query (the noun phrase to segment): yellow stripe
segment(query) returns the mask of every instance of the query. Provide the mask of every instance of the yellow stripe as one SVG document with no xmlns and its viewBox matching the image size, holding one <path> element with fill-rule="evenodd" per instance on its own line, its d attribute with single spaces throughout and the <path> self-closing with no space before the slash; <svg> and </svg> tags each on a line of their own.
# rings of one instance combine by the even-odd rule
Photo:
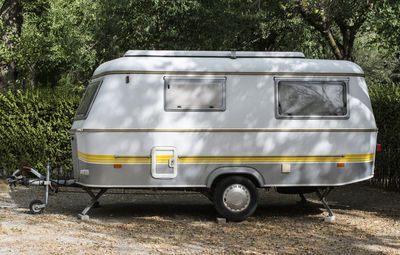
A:
<svg viewBox="0 0 400 255">
<path fill-rule="evenodd" d="M 241 129 L 219 128 L 211 128 L 189 129 L 142 129 L 137 129 L 71 129 L 70 132 L 376 132 L 379 130 L 375 128 L 371 129 L 356 128 L 350 129 L 328 129 L 330 128 L 324 129 L 265 129 L 259 128 Z"/>
<path fill-rule="evenodd" d="M 252 156 L 248 155 L 212 156 L 182 156 L 178 157 L 178 163 L 184 164 L 205 163 L 220 163 L 218 164 L 227 163 L 295 163 L 297 162 L 302 163 L 335 162 L 369 162 L 374 160 L 375 153 L 371 153 L 367 154 L 358 154 L 336 155 L 274 155 L 268 156 L 256 155 Z M 88 154 L 78 151 L 78 157 L 82 160 L 91 163 L 135 163 L 150 164 L 152 159 L 148 156 L 142 156 L 136 155 L 129 156 L 99 155 Z M 173 157 L 170 155 L 158 155 L 156 161 L 160 164 L 167 164 L 169 159 Z"/>
<path fill-rule="evenodd" d="M 212 155 L 190 155 L 178 156 L 182 159 L 193 158 L 219 159 L 224 158 L 283 158 L 281 157 L 296 158 L 308 157 L 321 158 L 325 157 L 334 158 L 357 158 L 369 156 L 371 157 L 374 156 L 374 153 L 367 154 L 357 154 L 335 155 L 283 155 L 285 156 L 279 155 L 224 155 L 220 155 L 216 156 Z M 142 159 L 150 158 L 150 156 L 142 155 L 143 156 L 135 155 L 123 155 L 125 156 L 117 155 L 100 155 L 88 154 L 78 151 L 79 155 L 88 157 L 93 158 L 93 157 L 102 158 L 113 158 L 111 159 L 118 158 L 116 159 L 123 158 L 144 158 Z M 157 158 L 161 158 L 168 159 L 172 157 L 171 155 L 157 155 Z"/>
<path fill-rule="evenodd" d="M 307 72 L 219 72 L 213 71 L 215 72 L 201 71 L 146 71 L 124 70 L 113 71 L 103 72 L 99 74 L 92 76 L 92 80 L 106 75 L 119 74 L 155 74 L 178 75 L 283 75 L 306 76 L 339 76 L 344 77 L 342 76 L 349 77 L 365 77 L 364 73 L 329 73 Z"/>
</svg>

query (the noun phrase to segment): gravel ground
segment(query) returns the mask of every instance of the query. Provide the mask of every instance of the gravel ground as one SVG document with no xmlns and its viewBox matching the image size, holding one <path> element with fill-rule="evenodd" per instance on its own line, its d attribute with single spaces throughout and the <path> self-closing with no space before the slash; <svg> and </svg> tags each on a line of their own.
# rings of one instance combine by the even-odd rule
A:
<svg viewBox="0 0 400 255">
<path fill-rule="evenodd" d="M 260 190 L 259 206 L 255 214 L 246 221 L 239 223 L 216 224 L 216 211 L 210 201 L 198 193 L 165 191 L 161 192 L 131 190 L 125 195 L 122 190 L 112 190 L 100 199 L 101 206 L 92 210 L 88 221 L 80 221 L 77 216 L 89 200 L 89 196 L 78 189 L 61 189 L 60 193 L 50 197 L 50 204 L 43 215 L 30 215 L 28 205 L 31 200 L 44 197 L 43 187 L 26 188 L 19 186 L 15 191 L 10 191 L 3 181 L 0 185 L 0 254 L 158 254 L 195 253 L 212 254 L 216 253 L 239 254 L 400 254 L 400 194 L 385 191 L 362 184 L 350 185 L 333 190 L 328 200 L 336 216 L 334 224 L 322 221 L 327 214 L 314 195 L 306 195 L 309 201 L 307 205 L 298 205 L 299 196 L 278 194 L 273 191 Z"/>
</svg>

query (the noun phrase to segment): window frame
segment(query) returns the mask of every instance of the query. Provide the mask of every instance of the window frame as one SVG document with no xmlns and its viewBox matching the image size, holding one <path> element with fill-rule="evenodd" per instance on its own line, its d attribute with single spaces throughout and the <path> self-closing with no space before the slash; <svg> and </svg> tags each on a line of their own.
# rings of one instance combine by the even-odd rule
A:
<svg viewBox="0 0 400 255">
<path fill-rule="evenodd" d="M 274 98 L 275 118 L 278 119 L 350 119 L 349 95 L 349 78 L 340 78 L 334 77 L 336 78 L 326 77 L 274 77 Z M 283 115 L 279 113 L 279 93 L 278 86 L 281 81 L 304 82 L 308 82 L 317 83 L 319 82 L 323 84 L 329 84 L 329 82 L 336 82 L 334 83 L 342 82 L 345 87 L 345 92 L 346 114 L 344 115 Z"/>
<path fill-rule="evenodd" d="M 101 87 L 103 82 L 103 80 L 98 80 L 100 81 L 90 81 L 88 87 L 87 87 L 85 92 L 78 107 L 74 116 L 74 120 L 83 120 L 87 119 L 89 112 L 90 112 L 94 102 Z M 80 108 L 84 98 L 87 92 L 87 89 L 89 86 L 97 83 L 97 87 L 95 92 L 92 98 L 88 108 L 85 114 L 77 114 L 79 108 Z"/>
<path fill-rule="evenodd" d="M 226 109 L 226 85 L 227 77 L 225 76 L 165 76 L 163 77 L 164 81 L 164 110 L 170 112 L 218 112 L 225 111 Z M 190 107 L 180 108 L 173 108 L 168 106 L 167 103 L 167 99 L 168 99 L 167 95 L 168 85 L 171 80 L 199 80 L 203 81 L 206 80 L 214 81 L 216 80 L 221 81 L 222 87 L 222 106 L 217 108 Z"/>
</svg>

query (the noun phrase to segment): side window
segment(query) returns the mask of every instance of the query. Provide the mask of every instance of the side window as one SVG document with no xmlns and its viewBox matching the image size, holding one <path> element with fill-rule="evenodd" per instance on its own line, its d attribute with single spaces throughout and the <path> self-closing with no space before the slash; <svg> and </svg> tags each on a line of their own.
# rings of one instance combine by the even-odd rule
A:
<svg viewBox="0 0 400 255">
<path fill-rule="evenodd" d="M 276 79 L 276 114 L 278 118 L 328 118 L 347 118 L 349 115 L 347 103 L 348 80 L 294 80 Z"/>
<path fill-rule="evenodd" d="M 165 110 L 170 111 L 224 111 L 226 108 L 225 92 L 226 84 L 226 78 L 206 77 L 201 77 L 198 76 L 194 77 L 164 77 L 164 90 Z"/>
<path fill-rule="evenodd" d="M 74 118 L 75 120 L 79 120 L 86 119 L 94 100 L 101 85 L 101 81 L 97 81 L 89 84 L 85 92 L 81 102 L 77 110 Z"/>
</svg>

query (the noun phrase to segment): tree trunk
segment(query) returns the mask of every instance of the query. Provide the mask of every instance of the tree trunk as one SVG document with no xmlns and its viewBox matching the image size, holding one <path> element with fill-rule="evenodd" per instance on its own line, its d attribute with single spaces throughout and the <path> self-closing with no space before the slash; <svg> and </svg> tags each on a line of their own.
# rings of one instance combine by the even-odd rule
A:
<svg viewBox="0 0 400 255">
<path fill-rule="evenodd" d="M 17 47 L 17 41 L 21 31 L 23 21 L 21 0 L 5 0 L 0 10 L 1 15 L 2 27 L 0 27 L 0 32 L 2 43 L 5 47 L 7 52 L 8 52 L 7 56 L 3 56 L 0 62 L 0 90 L 1 90 L 7 87 L 11 84 L 15 83 L 16 79 L 16 63 L 14 55 Z"/>
<path fill-rule="evenodd" d="M 344 1 L 321 1 L 323 0 L 315 1 L 318 5 L 313 5 L 301 0 L 297 0 L 297 11 L 302 15 L 303 19 L 320 32 L 332 50 L 336 58 L 342 60 L 348 60 L 352 61 L 353 59 L 352 53 L 356 34 L 359 29 L 364 22 L 370 9 L 373 7 L 373 1 L 369 1 L 369 0 L 357 2 L 357 1 L 352 2 Z M 341 11 L 337 12 L 343 8 L 351 8 L 357 8 L 344 14 Z M 333 33 L 335 23 L 340 28 L 340 33 Z M 346 6 L 341 5 L 344 3 L 350 3 Z M 354 22 L 349 22 L 345 20 L 351 20 Z"/>
</svg>

